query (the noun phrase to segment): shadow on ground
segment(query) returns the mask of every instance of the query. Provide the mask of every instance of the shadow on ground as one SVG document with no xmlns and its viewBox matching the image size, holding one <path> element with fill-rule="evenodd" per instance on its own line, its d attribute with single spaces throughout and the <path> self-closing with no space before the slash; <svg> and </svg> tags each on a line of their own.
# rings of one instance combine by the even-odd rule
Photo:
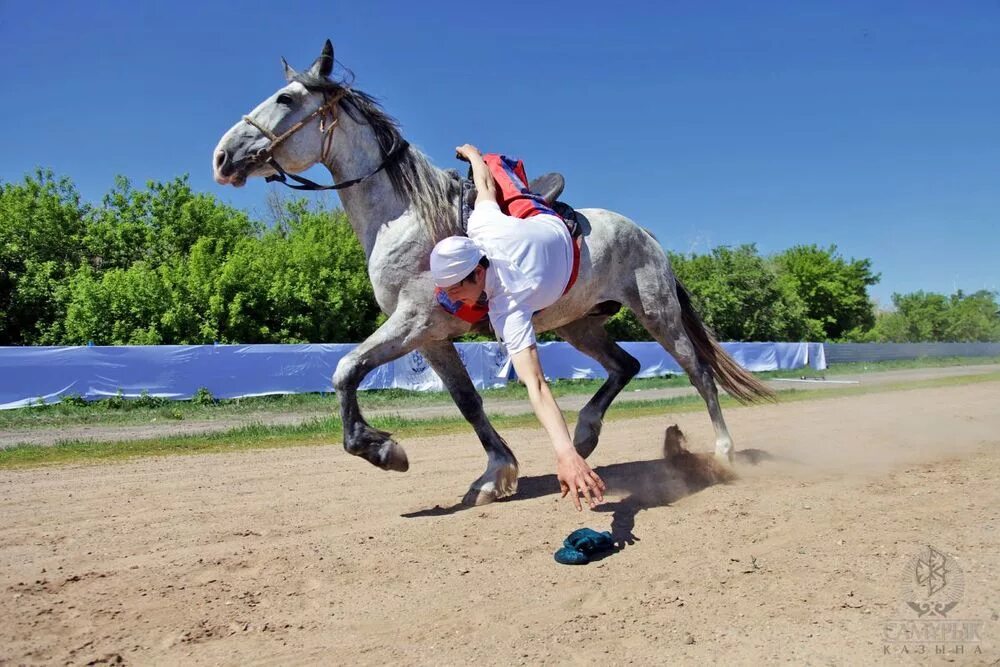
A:
<svg viewBox="0 0 1000 667">
<path fill-rule="evenodd" d="M 670 505 L 680 499 L 701 491 L 710 486 L 735 480 L 737 476 L 731 469 L 717 462 L 711 454 L 693 453 L 686 450 L 683 432 L 675 425 L 669 427 L 665 433 L 663 458 L 615 464 L 595 469 L 608 486 L 607 495 L 624 496 L 619 500 L 607 502 L 597 507 L 595 512 L 612 514 L 611 531 L 619 550 L 640 540 L 634 533 L 635 517 L 643 510 Z M 538 498 L 559 493 L 559 485 L 555 474 L 522 477 L 519 481 L 518 492 L 512 497 L 500 502 L 509 503 Z M 460 502 L 448 507 L 438 506 L 401 515 L 406 518 L 417 518 L 446 516 L 473 508 Z M 766 451 L 749 448 L 736 453 L 736 465 L 755 465 L 772 458 Z"/>
</svg>

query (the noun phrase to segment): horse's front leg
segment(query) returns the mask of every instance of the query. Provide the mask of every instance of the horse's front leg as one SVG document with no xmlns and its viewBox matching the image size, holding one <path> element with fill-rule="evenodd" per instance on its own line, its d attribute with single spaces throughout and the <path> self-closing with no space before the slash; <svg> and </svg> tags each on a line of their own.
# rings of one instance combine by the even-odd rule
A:
<svg viewBox="0 0 1000 667">
<path fill-rule="evenodd" d="M 465 419 L 472 425 L 488 456 L 488 463 L 485 473 L 474 481 L 463 499 L 465 505 L 483 505 L 514 494 L 517 490 L 518 464 L 514 455 L 489 421 L 484 411 L 481 397 L 475 388 L 467 370 L 462 363 L 453 343 L 449 341 L 436 341 L 423 346 L 420 350 L 433 369 L 442 380 Z"/>
<path fill-rule="evenodd" d="M 357 400 L 357 388 L 372 369 L 401 357 L 424 343 L 429 333 L 429 324 L 414 309 L 400 307 L 368 338 L 338 362 L 333 378 L 334 387 L 339 397 L 344 433 L 344 447 L 349 454 L 362 457 L 379 468 L 404 472 L 409 468 L 408 459 L 402 447 L 391 438 L 389 433 L 371 427 L 363 418 Z"/>
</svg>

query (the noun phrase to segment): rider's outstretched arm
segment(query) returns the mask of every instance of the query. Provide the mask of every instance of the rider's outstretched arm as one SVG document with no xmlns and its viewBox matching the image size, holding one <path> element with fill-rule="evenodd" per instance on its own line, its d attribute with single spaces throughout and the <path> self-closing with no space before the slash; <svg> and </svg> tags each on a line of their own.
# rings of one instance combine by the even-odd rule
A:
<svg viewBox="0 0 1000 667">
<path fill-rule="evenodd" d="M 581 509 L 581 495 L 592 509 L 603 500 L 603 493 L 606 487 L 603 481 L 576 452 L 565 421 L 545 379 L 535 344 L 529 348 L 513 353 L 511 359 L 518 377 L 526 386 L 530 401 L 537 416 L 549 436 L 556 454 L 557 475 L 564 498 L 569 493 L 577 509 Z"/>
<path fill-rule="evenodd" d="M 470 144 L 465 144 L 455 149 L 456 153 L 470 163 L 472 169 L 474 182 L 477 189 L 476 206 L 485 201 L 496 202 L 496 190 L 494 180 L 478 149 Z"/>
</svg>

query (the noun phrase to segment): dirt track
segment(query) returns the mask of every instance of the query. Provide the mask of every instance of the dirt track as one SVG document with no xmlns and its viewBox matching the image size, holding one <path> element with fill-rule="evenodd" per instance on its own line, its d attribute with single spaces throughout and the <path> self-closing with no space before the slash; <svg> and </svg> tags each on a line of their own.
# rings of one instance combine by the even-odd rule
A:
<svg viewBox="0 0 1000 667">
<path fill-rule="evenodd" d="M 604 664 L 728 663 L 867 664 L 886 661 L 882 632 L 888 620 L 916 617 L 905 605 L 906 560 L 930 544 L 951 555 L 964 573 L 964 595 L 949 617 L 977 621 L 981 642 L 964 644 L 962 655 L 926 655 L 918 661 L 989 664 L 1000 658 L 1000 557 L 997 508 L 1000 504 L 1000 384 L 917 390 L 728 411 L 737 447 L 765 450 L 778 459 L 740 468 L 740 481 L 707 487 L 670 469 L 659 459 L 665 419 L 610 422 L 593 460 L 614 492 L 599 512 L 578 514 L 557 497 L 547 441 L 539 430 L 505 433 L 522 460 L 521 493 L 512 501 L 469 510 L 454 505 L 485 463 L 473 435 L 406 441 L 412 467 L 407 475 L 386 474 L 344 454 L 338 445 L 0 473 L 0 615 L 0 663 L 91 664 L 100 660 L 144 664 L 517 664 L 561 663 Z M 599 562 L 581 567 L 559 566 L 551 558 L 564 536 L 581 525 L 614 532 L 625 548 Z M 709 450 L 712 430 L 704 413 L 679 416 L 692 450 Z"/>
</svg>

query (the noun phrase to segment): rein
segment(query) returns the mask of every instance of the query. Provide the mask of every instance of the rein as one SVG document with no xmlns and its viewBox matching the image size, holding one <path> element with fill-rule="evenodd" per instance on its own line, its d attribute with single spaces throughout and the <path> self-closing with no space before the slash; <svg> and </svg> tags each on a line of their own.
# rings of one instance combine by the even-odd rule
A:
<svg viewBox="0 0 1000 667">
<path fill-rule="evenodd" d="M 242 119 L 270 139 L 270 144 L 256 153 L 252 158 L 254 162 L 266 164 L 278 173 L 265 177 L 265 182 L 278 182 L 292 189 L 308 191 L 339 190 L 353 186 L 375 175 L 396 161 L 410 145 L 405 139 L 394 143 L 379 165 L 367 175 L 347 180 L 337 184 L 321 185 L 307 178 L 286 172 L 274 157 L 274 150 L 283 142 L 318 116 L 320 120 L 320 132 L 324 135 L 320 161 L 326 164 L 332 148 L 333 131 L 339 123 L 338 104 L 348 94 L 346 89 L 329 99 L 324 93 L 324 103 L 308 116 L 296 123 L 279 136 L 260 125 L 247 114 Z M 286 179 L 291 179 L 299 185 L 288 183 Z"/>
</svg>

